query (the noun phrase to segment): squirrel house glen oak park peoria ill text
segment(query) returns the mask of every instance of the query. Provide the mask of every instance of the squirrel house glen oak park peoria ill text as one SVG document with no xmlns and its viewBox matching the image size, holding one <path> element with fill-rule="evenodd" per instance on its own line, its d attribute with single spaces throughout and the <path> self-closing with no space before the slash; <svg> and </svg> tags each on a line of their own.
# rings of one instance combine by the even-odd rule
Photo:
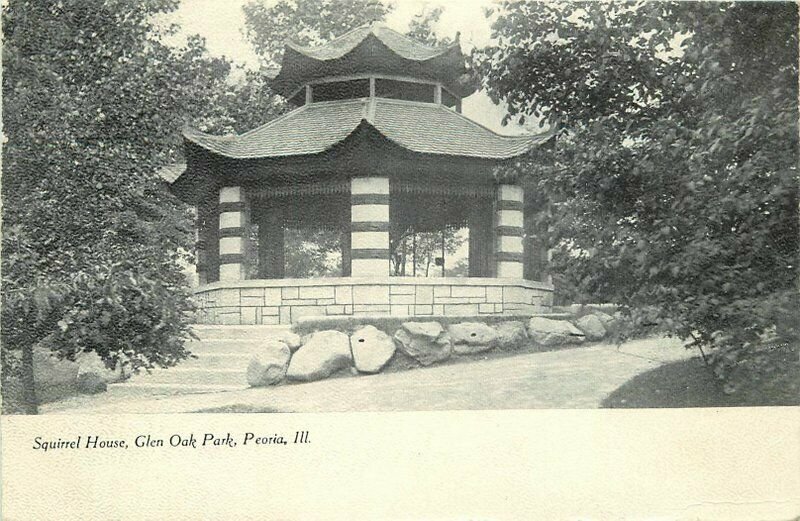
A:
<svg viewBox="0 0 800 521">
<path fill-rule="evenodd" d="M 91 435 L 81 435 L 71 438 L 44 439 L 40 435 L 33 439 L 32 448 L 43 452 L 65 450 L 92 449 L 160 448 L 164 447 L 187 448 L 252 446 L 264 446 L 306 444 L 310 443 L 309 431 L 297 431 L 288 436 L 276 434 L 259 434 L 250 432 L 234 435 L 228 432 L 223 435 L 211 433 L 204 433 L 198 436 L 193 433 L 183 434 L 173 434 L 165 437 L 148 434 L 141 434 L 134 437 L 132 443 L 124 439 L 114 439 Z"/>
</svg>

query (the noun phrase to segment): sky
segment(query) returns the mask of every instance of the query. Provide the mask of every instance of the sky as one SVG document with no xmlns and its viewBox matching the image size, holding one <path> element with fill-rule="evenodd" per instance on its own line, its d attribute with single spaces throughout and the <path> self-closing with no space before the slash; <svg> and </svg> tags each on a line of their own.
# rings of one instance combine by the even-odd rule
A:
<svg viewBox="0 0 800 521">
<path fill-rule="evenodd" d="M 255 68 L 258 60 L 244 36 L 244 15 L 241 7 L 248 0 L 182 0 L 180 7 L 170 17 L 170 21 L 177 22 L 186 34 L 199 34 L 205 38 L 210 53 L 219 56 L 225 56 L 235 62 Z M 454 37 L 459 30 L 462 48 L 466 54 L 474 47 L 482 47 L 490 42 L 490 23 L 484 16 L 484 8 L 492 6 L 492 0 L 393 0 L 396 9 L 387 17 L 386 25 L 401 32 L 405 32 L 412 17 L 424 10 L 441 6 L 444 11 L 435 29 L 438 35 Z M 501 121 L 505 113 L 503 108 L 494 105 L 485 93 L 479 92 L 464 100 L 463 114 L 500 134 L 518 134 L 526 131 L 517 125 L 502 126 Z M 269 4 L 276 0 L 264 0 Z"/>
</svg>

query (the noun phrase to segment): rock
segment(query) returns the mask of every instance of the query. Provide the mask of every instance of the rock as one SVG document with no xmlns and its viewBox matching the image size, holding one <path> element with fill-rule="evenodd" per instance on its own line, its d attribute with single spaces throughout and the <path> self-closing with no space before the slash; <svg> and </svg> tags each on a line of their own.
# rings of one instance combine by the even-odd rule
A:
<svg viewBox="0 0 800 521">
<path fill-rule="evenodd" d="M 299 335 L 290 330 L 284 330 L 269 334 L 269 340 L 275 340 L 283 343 L 288 346 L 292 353 L 298 350 L 302 344 L 302 339 Z"/>
<path fill-rule="evenodd" d="M 391 337 L 384 332 L 371 325 L 367 325 L 356 330 L 350 337 L 350 345 L 355 366 L 358 371 L 365 373 L 377 373 L 387 364 L 394 354 L 396 349 L 395 344 Z"/>
<path fill-rule="evenodd" d="M 287 377 L 292 380 L 307 381 L 319 380 L 327 377 L 339 370 L 347 368 L 352 362 L 349 337 L 343 332 L 328 330 L 314 333 L 309 336 L 305 344 L 300 347 L 293 355 L 290 361 L 287 373 Z"/>
<path fill-rule="evenodd" d="M 256 387 L 274 385 L 282 381 L 286 375 L 291 356 L 291 350 L 285 343 L 277 340 L 269 340 L 260 345 L 257 351 L 253 353 L 247 369 L 247 383 L 252 387 Z"/>
<path fill-rule="evenodd" d="M 490 350 L 497 345 L 498 336 L 496 331 L 491 327 L 483 323 L 477 322 L 461 322 L 463 323 L 453 324 L 448 327 L 448 331 L 453 345 L 453 349 L 456 354 L 469 354 L 478 353 Z"/>
<path fill-rule="evenodd" d="M 98 394 L 107 390 L 107 385 L 102 376 L 94 372 L 85 372 L 80 374 L 79 374 L 76 380 L 76 386 L 79 393 L 86 394 Z"/>
<path fill-rule="evenodd" d="M 441 325 L 437 322 L 406 322 L 402 324 L 402 328 L 406 330 L 410 334 L 414 336 L 419 336 L 426 337 L 431 340 L 435 340 L 444 331 Z"/>
<path fill-rule="evenodd" d="M 401 351 L 415 359 L 423 365 L 428 365 L 448 359 L 452 353 L 452 343 L 449 335 L 438 322 L 406 322 L 395 332 L 394 339 Z"/>
<path fill-rule="evenodd" d="M 600 340 L 604 338 L 606 334 L 605 326 L 598 316 L 592 314 L 586 315 L 578 319 L 575 324 L 584 334 L 588 340 L 593 341 Z"/>
<path fill-rule="evenodd" d="M 592 314 L 595 316 L 600 320 L 604 327 L 615 320 L 616 319 L 612 316 L 608 314 L 601 311 L 596 311 Z"/>
<path fill-rule="evenodd" d="M 555 320 L 542 317 L 532 317 L 528 324 L 528 332 L 531 339 L 538 344 L 545 346 L 553 346 L 574 343 L 582 343 L 585 339 L 584 333 L 568 321 L 562 320 Z"/>
<path fill-rule="evenodd" d="M 507 321 L 496 324 L 494 327 L 497 334 L 497 344 L 502 349 L 518 349 L 524 345 L 528 340 L 528 335 L 524 323 L 520 321 Z"/>
</svg>

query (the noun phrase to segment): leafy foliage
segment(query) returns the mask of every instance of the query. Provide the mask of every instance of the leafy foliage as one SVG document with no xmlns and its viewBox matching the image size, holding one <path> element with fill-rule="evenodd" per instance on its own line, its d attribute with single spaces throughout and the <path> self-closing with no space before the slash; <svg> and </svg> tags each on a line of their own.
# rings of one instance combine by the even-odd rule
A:
<svg viewBox="0 0 800 521">
<path fill-rule="evenodd" d="M 451 39 L 447 37 L 441 38 L 437 35 L 434 27 L 439 21 L 444 8 L 440 6 L 429 9 L 425 8 L 419 13 L 414 16 L 409 23 L 408 36 L 418 41 L 431 46 L 443 46 L 453 43 Z"/>
<path fill-rule="evenodd" d="M 13 0 L 4 6 L 3 123 L 7 141 L 3 150 L 2 328 L 4 377 L 13 375 L 16 365 L 35 344 L 46 345 L 67 359 L 82 351 L 95 351 L 110 365 L 122 361 L 134 368 L 171 365 L 188 355 L 181 342 L 187 336 L 190 307 L 182 267 L 190 258 L 193 236 L 187 209 L 169 194 L 154 172 L 179 158 L 181 141 L 177 129 L 187 123 L 224 125 L 225 116 L 208 101 L 225 92 L 230 66 L 225 60 L 208 58 L 202 39 L 192 36 L 181 49 L 166 46 L 161 39 L 175 28 L 162 29 L 153 24 L 154 17 L 175 9 L 177 0 L 124 1 L 65 0 L 58 2 Z M 31 363 L 18 367 L 31 379 Z M 22 350 L 22 358 L 9 353 Z"/>
<path fill-rule="evenodd" d="M 628 311 L 635 331 L 645 331 L 654 324 L 683 338 L 693 338 L 697 346 L 714 346 L 717 372 L 722 376 L 775 324 L 784 336 L 796 335 L 798 228 L 797 180 L 798 136 L 797 6 L 789 3 L 641 3 L 505 2 L 493 26 L 496 45 L 475 52 L 473 59 L 492 98 L 508 102 L 511 115 L 536 116 L 562 130 L 554 150 L 511 167 L 542 197 L 538 226 L 550 228 L 556 270 L 578 298 L 622 304 Z"/>
<path fill-rule="evenodd" d="M 340 240 L 341 232 L 327 229 L 303 230 L 297 230 L 289 229 L 285 238 L 285 250 L 286 276 L 295 278 L 336 277 L 341 276 L 342 271 L 341 260 Z"/>
<path fill-rule="evenodd" d="M 321 44 L 360 26 L 383 20 L 393 7 L 378 0 L 325 0 L 317 1 L 299 0 L 295 1 L 281 0 L 273 5 L 259 0 L 252 0 L 243 6 L 245 17 L 245 34 L 266 67 L 279 67 L 285 42 L 291 40 L 302 45 Z"/>
<path fill-rule="evenodd" d="M 440 232 L 416 232 L 411 228 L 400 236 L 392 239 L 390 247 L 392 254 L 391 262 L 394 275 L 411 276 L 422 276 L 426 277 L 441 273 L 441 267 L 436 267 L 435 259 L 442 256 L 442 242 L 444 241 L 445 256 L 448 257 L 456 253 L 465 241 L 466 237 L 458 233 L 459 229 L 447 228 Z"/>
</svg>

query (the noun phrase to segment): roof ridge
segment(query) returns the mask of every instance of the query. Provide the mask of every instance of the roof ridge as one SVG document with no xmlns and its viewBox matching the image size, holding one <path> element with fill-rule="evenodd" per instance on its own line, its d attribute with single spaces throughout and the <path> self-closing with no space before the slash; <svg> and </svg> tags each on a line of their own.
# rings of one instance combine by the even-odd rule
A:
<svg viewBox="0 0 800 521">
<path fill-rule="evenodd" d="M 281 115 L 276 118 L 265 123 L 257 127 L 238 135 L 238 137 L 244 137 L 252 134 L 258 131 L 262 130 L 279 122 L 293 114 L 295 114 L 306 109 L 311 105 L 306 104 L 305 105 Z"/>
<path fill-rule="evenodd" d="M 322 44 L 318 45 L 303 45 L 291 38 L 291 37 L 286 40 L 286 44 L 291 46 L 297 50 L 300 49 L 313 49 L 326 46 L 331 44 L 350 35 L 355 32 L 362 29 L 369 28 L 371 33 L 371 24 L 362 24 Z"/>
<path fill-rule="evenodd" d="M 407 35 L 393 29 L 385 25 L 375 27 L 385 29 L 394 33 L 400 37 L 414 44 L 431 49 L 441 50 L 446 51 L 459 44 L 460 43 L 456 41 L 451 44 L 441 45 L 429 45 L 413 38 Z M 371 28 L 371 32 L 376 35 L 375 36 L 380 38 L 375 31 L 375 28 Z"/>
<path fill-rule="evenodd" d="M 360 30 L 367 30 L 363 38 L 356 42 L 350 50 L 356 47 L 371 34 L 379 40 L 390 49 L 394 51 L 390 45 L 378 34 L 379 30 L 384 30 L 392 33 L 397 37 L 401 38 L 412 44 L 426 49 L 430 51 L 441 51 L 430 58 L 426 58 L 424 61 L 437 57 L 456 47 L 460 49 L 460 42 L 455 40 L 452 44 L 442 45 L 428 45 L 390 27 L 382 22 L 375 21 L 370 24 L 363 24 L 344 33 L 328 41 L 318 45 L 303 45 L 290 38 L 287 39 L 285 45 L 298 52 L 305 53 L 313 53 L 318 51 L 327 47 L 335 46 L 337 42 L 347 37 Z"/>
<path fill-rule="evenodd" d="M 522 139 L 531 139 L 546 135 L 552 132 L 548 131 L 537 134 L 503 135 L 484 125 L 475 121 L 464 115 L 448 108 L 441 104 L 435 103 L 409 100 L 405 100 L 390 98 L 375 98 L 381 103 L 404 104 L 427 107 L 435 107 L 436 109 L 445 111 L 446 113 L 454 115 L 472 124 L 472 125 L 487 131 L 496 136 L 501 138 Z"/>
<path fill-rule="evenodd" d="M 499 133 L 484 125 L 475 121 L 459 112 L 453 111 L 443 105 L 438 105 L 440 109 L 445 110 L 467 121 L 473 125 L 489 132 L 498 137 L 506 139 L 527 139 L 531 140 L 550 133 L 550 131 L 537 134 L 504 135 Z"/>
</svg>

